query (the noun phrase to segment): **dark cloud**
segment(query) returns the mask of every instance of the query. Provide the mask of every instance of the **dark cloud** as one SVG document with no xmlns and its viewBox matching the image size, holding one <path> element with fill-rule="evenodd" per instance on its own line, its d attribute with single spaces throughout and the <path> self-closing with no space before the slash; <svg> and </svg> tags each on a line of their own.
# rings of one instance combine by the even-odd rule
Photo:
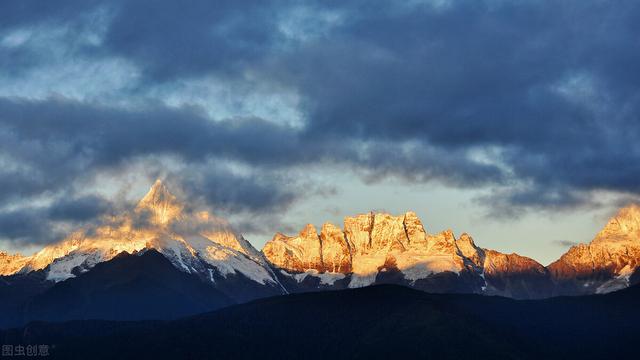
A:
<svg viewBox="0 0 640 360">
<path fill-rule="evenodd" d="M 33 241 L 46 237 L 45 243 L 51 240 L 47 234 L 47 226 L 46 219 L 39 217 L 37 212 L 33 211 L 33 209 L 20 209 L 22 210 L 7 211 L 0 213 L 0 236 L 16 241 L 24 240 Z"/>
<path fill-rule="evenodd" d="M 254 213 L 283 210 L 306 193 L 301 174 L 311 165 L 344 166 L 371 182 L 391 175 L 415 182 L 439 181 L 451 186 L 490 189 L 492 196 L 481 200 L 495 212 L 516 214 L 529 209 L 560 209 L 593 204 L 591 192 L 603 190 L 633 196 L 640 193 L 640 146 L 640 89 L 639 2 L 620 1 L 614 6 L 602 1 L 486 1 L 403 4 L 385 1 L 373 7 L 359 0 L 308 5 L 283 1 L 195 1 L 186 5 L 152 1 L 60 1 L 52 8 L 33 1 L 0 4 L 0 41 L 16 31 L 58 27 L 67 29 L 43 47 L 42 40 L 0 48 L 0 65 L 22 71 L 38 70 L 48 59 L 52 49 L 70 62 L 119 59 L 133 65 L 143 75 L 127 84 L 127 94 L 136 101 L 112 101 L 118 94 L 95 101 L 81 101 L 60 97 L 27 100 L 8 96 L 0 99 L 0 139 L 3 145 L 0 200 L 11 203 L 37 196 L 58 196 L 73 189 L 99 171 L 110 171 L 165 155 L 174 157 L 183 165 L 184 191 L 227 210 Z M 231 85 L 260 86 L 296 93 L 303 119 L 300 127 L 285 126 L 279 119 L 253 117 L 214 119 L 196 106 L 170 107 L 154 97 L 156 89 L 211 76 Z M 60 221 L 68 214 L 98 214 L 106 209 L 89 201 L 57 210 Z M 86 42 L 87 34 L 93 34 L 98 40 Z M 316 21 L 332 13 L 324 23 Z"/>
<path fill-rule="evenodd" d="M 242 70 L 245 66 L 266 55 L 277 38 L 275 9 L 270 4 L 263 1 L 218 1 L 214 3 L 204 0 L 191 1 L 188 6 L 178 3 L 147 0 L 145 1 L 125 1 L 119 2 L 105 39 L 105 51 L 133 60 L 141 66 L 150 80 L 163 81 L 179 76 L 197 76 L 203 73 L 214 71 L 226 76 Z"/>
<path fill-rule="evenodd" d="M 64 198 L 54 203 L 48 208 L 49 218 L 53 220 L 72 221 L 83 221 L 92 220 L 111 211 L 113 206 L 105 199 L 101 197 L 93 195 L 89 195 L 77 198 Z"/>
<path fill-rule="evenodd" d="M 68 0 L 62 1 L 57 4 L 49 3 L 41 3 L 36 0 L 27 0 L 25 1 L 9 1 L 0 3 L 0 29 L 22 28 L 30 26 L 35 26 L 44 23 L 62 23 L 64 20 L 71 21 L 84 13 L 106 3 L 104 1 L 85 0 Z"/>
<path fill-rule="evenodd" d="M 259 170 L 321 164 L 325 162 L 353 164 L 365 173 L 398 173 L 408 178 L 423 180 L 434 178 L 446 178 L 461 184 L 474 184 L 497 180 L 500 175 L 496 167 L 469 161 L 462 152 L 444 152 L 421 143 L 407 144 L 376 142 L 333 140 L 324 138 L 308 139 L 300 131 L 257 118 L 220 120 L 216 121 L 207 117 L 196 108 L 169 108 L 161 105 L 137 110 L 125 110 L 53 98 L 42 101 L 0 99 L 0 134 L 4 134 L 8 146 L 6 155 L 39 176 L 32 176 L 39 181 L 21 190 L 34 193 L 65 187 L 75 178 L 99 169 L 119 166 L 129 160 L 151 155 L 175 155 L 197 167 L 212 157 L 241 162 Z M 258 202 L 273 200 L 273 196 L 285 202 L 290 201 L 290 197 L 278 195 L 277 191 L 264 191 L 272 181 L 266 179 L 254 171 L 251 180 L 229 176 L 214 186 L 206 183 L 223 178 L 222 174 L 200 181 L 203 187 L 226 189 L 215 196 L 225 203 L 234 198 L 234 193 L 254 194 Z M 32 174 L 25 170 L 25 178 Z M 231 191 L 231 186 L 237 187 L 237 191 Z M 16 174 L 7 174 L 7 179 Z"/>
<path fill-rule="evenodd" d="M 497 147 L 501 149 L 488 160 L 504 165 L 513 181 L 521 183 L 492 201 L 513 208 L 561 208 L 584 204 L 589 198 L 584 192 L 602 190 L 638 192 L 639 167 L 631 165 L 640 159 L 640 148 L 634 145 L 640 140 L 639 104 L 640 91 L 632 85 L 640 74 L 635 64 L 640 58 L 640 47 L 623 45 L 637 42 L 634 15 L 640 13 L 638 3 L 624 2 L 618 7 L 591 1 L 554 3 L 553 2 L 456 2 L 444 10 L 404 11 L 370 10 L 355 16 L 327 39 L 306 45 L 290 57 L 282 69 L 308 100 L 309 137 L 326 136 L 385 140 L 393 144 L 409 139 L 427 143 L 449 159 L 445 162 L 404 163 L 409 167 L 433 170 L 447 165 L 447 179 L 483 179 L 493 173 L 495 180 L 505 180 L 497 169 L 487 166 L 476 169 L 469 167 L 469 149 Z M 629 74 L 629 78 L 620 77 L 621 71 Z"/>
<path fill-rule="evenodd" d="M 192 171 L 183 178 L 183 188 L 187 191 L 191 198 L 197 198 L 208 204 L 213 204 L 217 210 L 234 212 L 247 211 L 259 212 L 264 211 L 283 211 L 288 207 L 302 190 L 298 188 L 298 184 L 284 177 L 273 174 L 250 173 L 245 175 L 235 174 L 222 167 L 209 168 Z"/>
<path fill-rule="evenodd" d="M 21 208 L 0 210 L 0 237 L 16 243 L 24 242 L 44 244 L 59 240 L 68 234 L 69 228 L 84 225 L 89 226 L 98 222 L 101 216 L 112 213 L 113 205 L 108 200 L 95 195 L 88 195 L 72 198 L 56 198 L 50 204 L 37 206 L 21 204 Z"/>
<path fill-rule="evenodd" d="M 280 139 L 290 137 L 287 129 L 277 127 L 258 119 L 223 123 L 211 121 L 196 111 L 188 109 L 178 110 L 161 107 L 139 111 L 126 111 L 57 99 L 42 101 L 14 101 L 0 99 L 0 133 L 6 147 L 5 156 L 19 165 L 20 170 L 7 170 L 0 172 L 4 198 L 13 198 L 66 189 L 75 180 L 98 170 L 117 167 L 132 159 L 149 155 L 176 154 L 189 163 L 202 161 L 212 154 L 242 161 L 261 162 L 264 166 L 283 161 L 283 154 L 293 151 L 295 144 L 282 143 Z"/>
</svg>

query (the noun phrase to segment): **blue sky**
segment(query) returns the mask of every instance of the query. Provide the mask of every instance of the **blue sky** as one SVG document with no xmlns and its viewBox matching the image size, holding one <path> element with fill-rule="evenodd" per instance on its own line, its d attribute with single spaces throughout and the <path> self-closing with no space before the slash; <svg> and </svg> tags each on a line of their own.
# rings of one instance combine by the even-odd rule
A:
<svg viewBox="0 0 640 360">
<path fill-rule="evenodd" d="M 258 248 L 277 231 L 295 232 L 308 222 L 318 225 L 327 220 L 340 223 L 343 216 L 375 209 L 398 213 L 415 209 L 432 233 L 451 227 L 456 233 L 469 232 L 481 246 L 522 253 L 548 264 L 572 243 L 588 241 L 618 207 L 637 199 L 640 192 L 640 140 L 640 69 L 640 4 L 633 1 L 493 1 L 344 1 L 313 3 L 286 1 L 191 1 L 186 4 L 164 1 L 72 1 L 43 2 L 23 0 L 0 3 L 0 142 L 0 248 L 28 252 L 63 236 L 70 230 L 132 205 L 158 176 L 194 206 L 211 208 L 234 223 Z"/>
</svg>

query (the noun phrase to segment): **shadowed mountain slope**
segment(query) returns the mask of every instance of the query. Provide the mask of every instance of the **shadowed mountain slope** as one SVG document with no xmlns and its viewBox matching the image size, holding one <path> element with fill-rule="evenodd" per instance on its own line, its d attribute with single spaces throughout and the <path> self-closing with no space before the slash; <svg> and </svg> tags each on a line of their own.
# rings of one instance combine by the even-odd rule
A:
<svg viewBox="0 0 640 360">
<path fill-rule="evenodd" d="M 45 343 L 55 345 L 53 356 L 61 358 L 201 358 L 236 359 L 240 358 L 371 359 L 401 358 L 474 359 L 594 359 L 623 357 L 635 353 L 640 316 L 636 309 L 640 296 L 640 289 L 636 286 L 612 294 L 521 301 L 504 298 L 472 295 L 429 294 L 389 284 L 357 289 L 288 295 L 259 300 L 184 319 L 166 322 L 121 322 L 83 321 L 53 324 L 34 323 L 22 329 L 0 332 L 0 339 L 6 343 Z"/>
<path fill-rule="evenodd" d="M 173 266 L 171 262 L 155 250 L 149 250 L 140 254 L 121 253 L 110 261 L 99 263 L 90 271 L 65 281 L 53 284 L 28 298 L 24 303 L 17 301 L 12 305 L 13 312 L 2 308 L 2 326 L 16 325 L 33 320 L 59 321 L 81 319 L 131 320 L 154 319 L 171 319 L 212 310 L 235 303 L 232 299 L 219 290 L 211 286 L 196 276 L 180 271 Z"/>
</svg>

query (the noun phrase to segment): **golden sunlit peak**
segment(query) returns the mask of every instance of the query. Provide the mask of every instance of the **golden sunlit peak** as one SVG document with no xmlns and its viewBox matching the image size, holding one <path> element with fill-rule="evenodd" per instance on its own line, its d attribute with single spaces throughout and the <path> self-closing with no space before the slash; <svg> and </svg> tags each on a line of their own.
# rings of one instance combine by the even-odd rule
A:
<svg viewBox="0 0 640 360">
<path fill-rule="evenodd" d="M 179 216 L 184 206 L 178 202 L 176 198 L 168 189 L 159 178 L 152 186 L 147 194 L 141 199 L 136 208 L 137 211 L 146 210 L 150 211 L 153 216 L 152 220 L 154 224 L 163 225 L 168 223 Z"/>
</svg>

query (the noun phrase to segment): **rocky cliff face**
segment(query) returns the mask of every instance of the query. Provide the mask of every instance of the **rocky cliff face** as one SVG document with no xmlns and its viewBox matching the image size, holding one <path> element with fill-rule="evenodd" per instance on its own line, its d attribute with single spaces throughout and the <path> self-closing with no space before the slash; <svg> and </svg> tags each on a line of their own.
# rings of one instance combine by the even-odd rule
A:
<svg viewBox="0 0 640 360">
<path fill-rule="evenodd" d="M 636 205 L 631 205 L 620 210 L 606 225 L 589 244 L 581 244 L 574 246 L 558 260 L 548 266 L 556 284 L 556 295 L 567 295 L 595 293 L 604 293 L 620 289 L 629 286 L 634 278 L 633 274 L 640 268 L 640 207 Z"/>
<path fill-rule="evenodd" d="M 338 273 L 347 273 L 352 271 L 351 251 L 350 247 L 341 229 L 330 223 L 325 223 L 322 228 L 320 236 L 321 244 L 321 256 L 323 264 L 323 270 L 327 272 Z"/>
<path fill-rule="evenodd" d="M 280 269 L 293 272 L 303 272 L 309 270 L 315 270 L 320 272 L 324 272 L 324 268 L 321 251 L 321 241 L 316 229 L 312 224 L 307 224 L 300 232 L 297 236 L 290 237 L 278 232 L 269 243 L 264 246 L 263 252 L 267 258 L 272 259 L 277 262 Z"/>
<path fill-rule="evenodd" d="M 400 216 L 374 212 L 345 218 L 343 230 L 330 223 L 324 224 L 319 236 L 312 225 L 306 225 L 297 237 L 288 237 L 278 233 L 265 246 L 263 252 L 267 260 L 290 280 L 285 280 L 295 292 L 296 279 L 303 289 L 330 287 L 361 287 L 376 283 L 398 283 L 433 292 L 467 292 L 501 294 L 516 297 L 537 297 L 534 293 L 541 286 L 547 291 L 549 280 L 548 272 L 543 266 L 528 258 L 484 250 L 476 246 L 470 235 L 464 234 L 457 239 L 450 229 L 434 235 L 427 233 L 421 221 L 414 212 L 408 212 Z M 529 276 L 539 281 L 527 287 L 522 284 Z M 314 277 L 323 278 L 313 282 L 309 280 Z"/>
</svg>

